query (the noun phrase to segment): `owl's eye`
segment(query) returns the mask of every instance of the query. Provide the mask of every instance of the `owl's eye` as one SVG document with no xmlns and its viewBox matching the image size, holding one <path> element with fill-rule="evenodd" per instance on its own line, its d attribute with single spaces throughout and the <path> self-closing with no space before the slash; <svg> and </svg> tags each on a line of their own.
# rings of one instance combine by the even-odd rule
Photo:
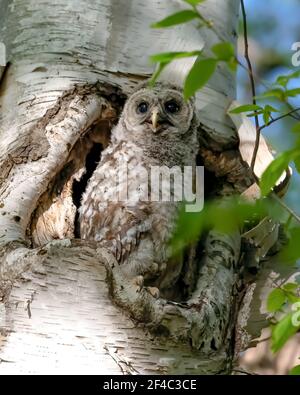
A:
<svg viewBox="0 0 300 395">
<path fill-rule="evenodd" d="M 167 101 L 164 106 L 165 106 L 165 110 L 169 113 L 173 113 L 172 114 L 179 112 L 180 108 L 180 105 L 173 99 L 168 101 Z"/>
<path fill-rule="evenodd" d="M 146 102 L 141 102 L 137 107 L 137 112 L 143 114 L 147 112 L 149 107 L 148 103 Z"/>
</svg>

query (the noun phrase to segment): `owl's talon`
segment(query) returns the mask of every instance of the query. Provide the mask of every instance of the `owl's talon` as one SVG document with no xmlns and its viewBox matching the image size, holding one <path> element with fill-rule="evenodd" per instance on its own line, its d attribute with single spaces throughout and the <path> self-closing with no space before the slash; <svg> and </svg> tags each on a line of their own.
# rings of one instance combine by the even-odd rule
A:
<svg viewBox="0 0 300 395">
<path fill-rule="evenodd" d="M 137 292 L 141 292 L 142 288 L 143 290 L 144 281 L 144 277 L 141 275 L 139 275 L 133 278 L 133 283 L 137 288 Z"/>
<path fill-rule="evenodd" d="M 143 286 L 144 282 L 144 277 L 141 275 L 139 275 L 134 278 L 134 282 L 136 285 Z"/>
<path fill-rule="evenodd" d="M 158 288 L 157 287 L 153 287 L 147 286 L 149 287 L 146 287 L 147 292 L 149 292 L 151 296 L 152 296 L 157 299 L 159 298 L 160 294 L 160 292 Z"/>
</svg>

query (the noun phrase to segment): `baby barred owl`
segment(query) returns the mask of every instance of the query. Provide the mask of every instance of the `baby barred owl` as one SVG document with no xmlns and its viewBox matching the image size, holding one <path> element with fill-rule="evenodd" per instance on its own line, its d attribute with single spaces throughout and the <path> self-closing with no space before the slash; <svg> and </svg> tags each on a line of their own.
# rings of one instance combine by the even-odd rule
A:
<svg viewBox="0 0 300 395">
<path fill-rule="evenodd" d="M 185 166 L 194 166 L 196 161 L 197 145 L 196 119 L 193 102 L 184 100 L 181 89 L 167 84 L 158 83 L 153 87 L 144 86 L 129 97 L 117 125 L 113 130 L 110 146 L 102 152 L 101 160 L 89 182 L 83 197 L 80 212 L 80 228 L 81 238 L 98 241 L 113 252 L 128 276 L 143 276 L 145 280 L 155 280 L 159 287 L 167 287 L 177 280 L 181 267 L 170 263 L 167 246 L 172 234 L 179 209 L 179 203 L 173 198 L 176 191 L 174 187 L 170 191 L 171 199 L 168 201 L 151 197 L 151 192 L 157 187 L 152 184 L 151 171 L 159 167 L 172 168 L 176 165 L 180 170 Z M 158 188 L 161 191 L 166 181 L 162 181 Z M 168 284 L 163 284 L 165 280 L 166 276 Z"/>
</svg>

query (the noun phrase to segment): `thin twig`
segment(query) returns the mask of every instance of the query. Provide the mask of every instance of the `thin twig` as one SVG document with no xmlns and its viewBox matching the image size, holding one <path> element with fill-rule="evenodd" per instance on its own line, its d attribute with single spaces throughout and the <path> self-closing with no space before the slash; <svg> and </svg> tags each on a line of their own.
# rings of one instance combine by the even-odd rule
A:
<svg viewBox="0 0 300 395">
<path fill-rule="evenodd" d="M 250 82 L 252 94 L 252 101 L 256 106 L 256 94 L 255 83 L 251 61 L 249 55 L 248 35 L 246 11 L 245 12 L 244 0 L 240 0 L 241 4 L 243 20 L 244 35 L 245 57 L 248 67 L 248 74 Z M 258 117 L 259 116 L 255 115 L 256 137 L 255 145 L 251 162 L 251 169 L 256 180 L 259 184 L 259 181 L 254 172 L 254 168 L 259 147 L 261 130 L 277 121 L 293 114 L 300 110 L 300 108 L 295 108 L 297 109 L 293 109 L 287 113 L 280 116 L 272 119 L 269 123 L 264 125 L 260 127 Z M 300 223 L 300 217 L 289 207 L 273 192 L 270 195 L 270 197 L 277 201 L 296 221 Z"/>
<path fill-rule="evenodd" d="M 289 114 L 289 116 L 297 121 L 300 121 L 300 116 L 295 115 L 293 114 Z M 288 104 L 290 103 L 285 103 Z"/>
<path fill-rule="evenodd" d="M 286 210 L 296 221 L 300 223 L 300 217 L 289 207 L 285 204 L 283 200 L 278 197 L 275 193 L 271 193 L 270 196 L 273 200 L 274 200 Z"/>
<path fill-rule="evenodd" d="M 267 337 L 262 339 L 260 339 L 256 341 L 255 342 L 256 346 L 258 344 L 260 344 L 267 341 L 271 340 L 271 336 Z"/>
<path fill-rule="evenodd" d="M 198 14 L 198 18 L 203 22 L 206 27 L 215 33 L 215 34 L 220 40 L 222 43 L 224 40 L 224 39 L 220 34 L 216 28 L 214 26 L 212 22 L 204 17 L 203 16 L 198 10 L 196 5 L 195 5 L 191 7 L 193 8 L 193 10 Z"/>
<path fill-rule="evenodd" d="M 299 108 L 294 109 L 290 111 L 289 112 L 275 118 L 272 118 L 270 122 L 266 124 L 261 126 L 259 129 L 260 133 L 261 131 L 261 130 L 269 126 L 275 122 L 289 116 L 294 113 L 300 110 L 300 106 Z"/>
<path fill-rule="evenodd" d="M 258 75 L 254 73 L 249 55 L 248 33 L 247 24 L 247 20 L 245 8 L 243 0 L 241 0 L 242 9 L 243 15 L 244 35 L 245 51 L 245 57 L 248 67 L 243 64 L 236 56 L 235 59 L 237 64 L 247 72 L 249 76 L 251 85 L 252 95 L 253 99 L 252 100 L 253 104 L 256 104 L 256 96 L 255 79 L 258 79 L 265 88 L 270 89 L 262 80 Z M 219 33 L 214 27 L 212 23 L 200 14 L 196 6 L 193 6 L 194 11 L 198 14 L 199 19 L 204 23 L 205 23 L 206 27 L 213 31 L 220 40 L 222 42 L 224 42 L 223 36 L 222 38 Z M 260 134 L 259 123 L 258 116 L 255 116 L 255 122 L 257 131 L 259 130 L 257 134 L 257 147 L 254 151 L 252 160 L 253 162 L 253 167 L 251 163 L 252 171 L 254 168 L 255 162 L 259 145 Z M 292 114 L 300 109 L 294 111 L 294 110 L 291 104 L 287 101 L 285 102 L 291 111 L 285 116 L 290 116 L 296 120 L 300 120 L 300 114 Z"/>
<path fill-rule="evenodd" d="M 300 121 L 300 116 L 297 112 L 296 115 L 292 114 L 292 115 L 290 114 L 291 117 L 298 121 Z M 293 111 L 294 109 L 294 107 L 287 101 L 285 102 L 290 111 Z"/>
<path fill-rule="evenodd" d="M 287 100 L 283 102 L 288 108 L 291 112 L 287 114 L 289 116 L 294 119 L 298 121 L 300 121 L 300 114 L 297 113 L 295 114 L 292 113 L 294 109 L 294 108 Z M 253 76 L 257 82 L 258 80 L 259 82 L 263 87 L 267 89 L 271 89 L 273 85 L 269 84 L 269 87 L 267 84 L 260 76 L 253 71 L 252 72 Z M 237 58 L 236 57 L 237 64 L 248 73 L 249 72 L 247 66 L 246 66 Z M 297 111 L 296 109 L 295 112 Z"/>
<path fill-rule="evenodd" d="M 245 8 L 244 4 L 244 0 L 240 0 L 241 2 L 242 14 L 243 20 L 244 40 L 244 44 L 245 50 L 244 54 L 248 67 L 248 74 L 250 82 L 251 89 L 252 95 L 252 102 L 255 106 L 256 104 L 256 93 L 255 84 L 252 66 L 251 61 L 249 55 L 248 32 L 247 25 L 247 20 Z M 260 137 L 260 131 L 259 120 L 257 115 L 255 115 L 256 136 L 255 145 L 251 162 L 251 168 L 253 172 L 257 155 L 259 147 Z"/>
</svg>

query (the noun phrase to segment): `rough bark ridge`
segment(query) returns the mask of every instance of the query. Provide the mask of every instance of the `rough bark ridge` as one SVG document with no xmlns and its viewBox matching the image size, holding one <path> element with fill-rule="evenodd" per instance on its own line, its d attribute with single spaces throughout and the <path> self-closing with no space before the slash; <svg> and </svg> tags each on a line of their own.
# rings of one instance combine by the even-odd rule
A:
<svg viewBox="0 0 300 395">
<path fill-rule="evenodd" d="M 2 2 L 3 15 L 0 19 L 0 26 L 11 64 L 1 80 L 0 155 L 1 178 L 0 187 L 0 229 L 1 277 L 0 344 L 1 372 L 54 372 L 119 373 L 120 369 L 126 373 L 229 373 L 233 362 L 234 332 L 237 311 L 240 255 L 240 234 L 238 230 L 231 236 L 211 232 L 206 239 L 197 286 L 191 298 L 185 303 L 177 303 L 154 298 L 142 289 L 124 281 L 112 256 L 93 245 L 67 240 L 53 241 L 42 247 L 31 247 L 50 240 L 39 236 L 55 222 L 57 226 L 51 230 L 54 240 L 73 235 L 76 208 L 72 198 L 72 184 L 82 175 L 86 156 L 95 142 L 105 146 L 110 128 L 117 117 L 125 97 L 138 82 L 152 74 L 146 56 L 161 51 L 200 49 L 205 43 L 206 52 L 218 39 L 212 31 L 198 30 L 196 25 L 190 24 L 171 31 L 139 33 L 139 29 L 183 7 L 182 3 L 174 0 L 165 4 L 158 1 L 137 2 L 99 0 L 95 2 L 79 0 L 53 4 L 20 0 Z M 207 168 L 224 180 L 220 194 L 241 193 L 254 182 L 238 151 L 238 138 L 231 120 L 226 115 L 226 110 L 235 95 L 234 77 L 221 65 L 212 82 L 196 97 L 201 123 L 199 137 L 203 144 L 200 154 Z M 227 39 L 235 43 L 238 0 L 228 0 L 221 3 L 209 0 L 202 7 L 203 15 L 215 21 L 215 28 Z M 190 60 L 177 63 L 167 68 L 162 78 L 179 83 L 191 65 Z M 115 307 L 112 300 L 125 310 Z M 108 286 L 113 300 L 108 297 Z"/>
</svg>

